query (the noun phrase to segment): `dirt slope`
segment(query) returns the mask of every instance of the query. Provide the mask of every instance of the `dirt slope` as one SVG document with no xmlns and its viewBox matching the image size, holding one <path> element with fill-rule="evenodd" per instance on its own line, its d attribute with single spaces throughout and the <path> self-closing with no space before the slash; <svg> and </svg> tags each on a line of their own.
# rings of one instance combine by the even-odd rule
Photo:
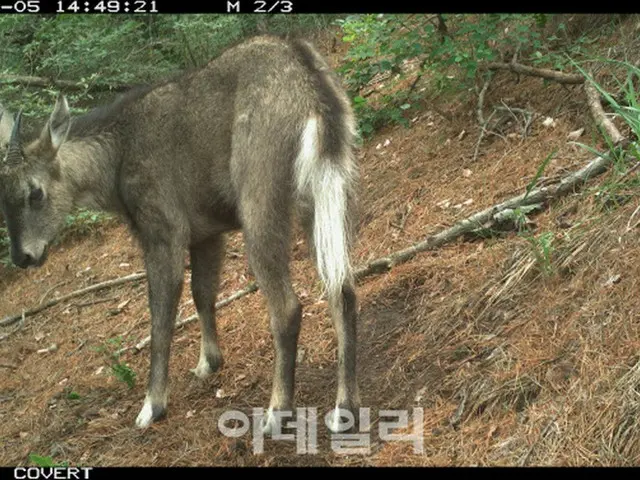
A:
<svg viewBox="0 0 640 480">
<path fill-rule="evenodd" d="M 372 408 L 371 447 L 366 453 L 343 455 L 333 451 L 325 428 L 318 428 L 318 454 L 296 456 L 293 442 L 266 441 L 262 455 L 253 455 L 250 433 L 234 440 L 220 434 L 217 417 L 226 410 L 250 411 L 268 405 L 273 354 L 264 299 L 260 293 L 246 296 L 219 311 L 218 324 L 226 364 L 222 371 L 203 382 L 188 371 L 197 364 L 199 333 L 195 322 L 175 333 L 170 369 L 171 392 L 168 418 L 144 432 L 131 428 L 143 398 L 149 362 L 147 350 L 120 358 L 138 375 L 133 389 L 110 373 L 109 351 L 116 349 L 117 338 L 127 347 L 150 333 L 144 280 L 67 301 L 26 320 L 22 328 L 0 343 L 0 465 L 28 464 L 28 453 L 53 456 L 57 461 L 86 465 L 628 465 L 640 462 L 640 431 L 636 422 L 638 408 L 640 306 L 637 300 L 640 244 L 636 222 L 637 197 L 631 196 L 626 204 L 603 216 L 594 190 L 559 201 L 534 218 L 536 233 L 552 232 L 556 241 L 551 274 L 542 274 L 528 241 L 512 233 L 489 239 L 457 242 L 360 283 L 359 372 L 364 406 Z M 567 133 L 585 126 L 584 142 L 598 138 L 579 87 L 565 88 L 528 77 L 516 81 L 508 73 L 497 75 L 486 97 L 487 106 L 503 102 L 538 113 L 525 139 L 515 121 L 498 136 L 485 139 L 476 162 L 471 161 L 478 133 L 473 103 L 440 102 L 454 121 L 445 120 L 427 107 L 413 115 L 411 126 L 383 130 L 360 149 L 362 222 L 353 262 L 357 265 L 410 245 L 468 215 L 523 191 L 548 153 L 558 150 L 544 176 L 550 179 L 582 166 L 591 155 L 567 142 Z M 0 275 L 0 317 L 87 285 L 144 269 L 139 250 L 123 226 L 110 222 L 87 236 L 54 248 L 45 267 L 35 270 L 3 269 Z M 294 285 L 305 307 L 297 374 L 297 406 L 315 406 L 321 416 L 331 408 L 335 390 L 336 342 L 306 246 L 298 235 L 292 246 Z M 423 452 L 416 454 L 412 442 L 381 440 L 379 410 L 423 408 Z M 250 281 L 239 233 L 230 238 L 219 299 L 242 288 Z M 181 316 L 194 314 L 187 271 Z M 557 120 L 554 128 L 542 126 L 546 115 Z M 40 352 L 55 343 L 55 351 Z"/>
</svg>

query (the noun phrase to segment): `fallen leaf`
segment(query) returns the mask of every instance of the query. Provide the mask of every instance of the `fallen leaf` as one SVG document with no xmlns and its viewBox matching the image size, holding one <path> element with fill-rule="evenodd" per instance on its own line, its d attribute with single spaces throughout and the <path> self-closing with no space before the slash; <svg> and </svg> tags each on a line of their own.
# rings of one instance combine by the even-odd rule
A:
<svg viewBox="0 0 640 480">
<path fill-rule="evenodd" d="M 42 354 L 46 353 L 53 352 L 57 351 L 58 347 L 56 343 L 52 344 L 48 347 L 44 349 L 41 349 L 37 350 L 37 352 L 38 354 Z"/>
<path fill-rule="evenodd" d="M 472 171 L 469 169 L 463 169 L 462 173 L 463 177 L 467 178 L 471 176 L 472 175 Z"/>
<path fill-rule="evenodd" d="M 584 128 L 580 128 L 580 129 L 570 132 L 567 136 L 567 139 L 570 140 L 576 140 L 583 135 L 583 134 L 585 130 Z"/>
<path fill-rule="evenodd" d="M 550 117 L 546 117 L 542 122 L 543 126 L 547 127 L 547 128 L 551 127 L 555 127 L 556 124 L 554 119 Z"/>
<path fill-rule="evenodd" d="M 122 310 L 123 308 L 127 306 L 130 301 L 130 299 L 128 299 L 118 304 L 117 308 L 118 310 Z"/>
</svg>

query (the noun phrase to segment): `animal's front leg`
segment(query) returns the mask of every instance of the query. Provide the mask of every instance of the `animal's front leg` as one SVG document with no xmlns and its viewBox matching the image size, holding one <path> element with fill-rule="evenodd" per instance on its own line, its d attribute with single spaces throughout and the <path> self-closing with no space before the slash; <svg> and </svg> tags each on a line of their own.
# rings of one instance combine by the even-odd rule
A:
<svg viewBox="0 0 640 480">
<path fill-rule="evenodd" d="M 168 372 L 170 348 L 177 308 L 183 284 L 184 266 L 182 249 L 167 242 L 156 242 L 144 246 L 148 282 L 149 302 L 152 322 L 151 331 L 151 358 L 147 394 L 142 408 L 136 420 L 136 426 L 142 428 L 147 427 L 165 415 L 167 406 L 168 392 Z"/>
</svg>

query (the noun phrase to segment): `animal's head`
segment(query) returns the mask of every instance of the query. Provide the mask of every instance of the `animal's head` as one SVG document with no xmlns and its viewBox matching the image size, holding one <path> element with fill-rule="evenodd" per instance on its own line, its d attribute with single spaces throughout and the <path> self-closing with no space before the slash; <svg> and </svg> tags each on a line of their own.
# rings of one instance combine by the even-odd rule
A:
<svg viewBox="0 0 640 480">
<path fill-rule="evenodd" d="M 52 114 L 38 138 L 24 145 L 21 136 L 21 112 L 14 117 L 0 106 L 0 205 L 8 230 L 11 243 L 11 256 L 14 264 L 23 268 L 42 265 L 46 259 L 48 246 L 64 223 L 66 216 L 71 210 L 73 203 L 63 183 L 58 153 L 68 134 L 70 123 L 70 117 L 67 101 L 63 96 L 59 96 Z"/>
</svg>

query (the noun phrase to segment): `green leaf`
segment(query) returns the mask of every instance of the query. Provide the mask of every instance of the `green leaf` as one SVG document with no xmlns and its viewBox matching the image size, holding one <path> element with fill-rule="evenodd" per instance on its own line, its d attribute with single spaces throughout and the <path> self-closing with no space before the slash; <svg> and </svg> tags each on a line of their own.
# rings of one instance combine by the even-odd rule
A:
<svg viewBox="0 0 640 480">
<path fill-rule="evenodd" d="M 524 202 L 527 198 L 546 168 L 553 157 L 556 153 L 558 149 L 554 149 L 543 161 L 539 166 L 535 175 L 531 182 L 527 186 L 525 195 L 523 201 Z"/>
<path fill-rule="evenodd" d="M 51 456 L 41 456 L 36 454 L 30 453 L 28 457 L 31 462 L 40 467 L 54 467 L 58 466 Z"/>
<path fill-rule="evenodd" d="M 387 60 L 383 60 L 379 63 L 379 67 L 381 71 L 387 71 L 392 69 L 393 68 L 393 64 L 389 61 Z"/>
</svg>

